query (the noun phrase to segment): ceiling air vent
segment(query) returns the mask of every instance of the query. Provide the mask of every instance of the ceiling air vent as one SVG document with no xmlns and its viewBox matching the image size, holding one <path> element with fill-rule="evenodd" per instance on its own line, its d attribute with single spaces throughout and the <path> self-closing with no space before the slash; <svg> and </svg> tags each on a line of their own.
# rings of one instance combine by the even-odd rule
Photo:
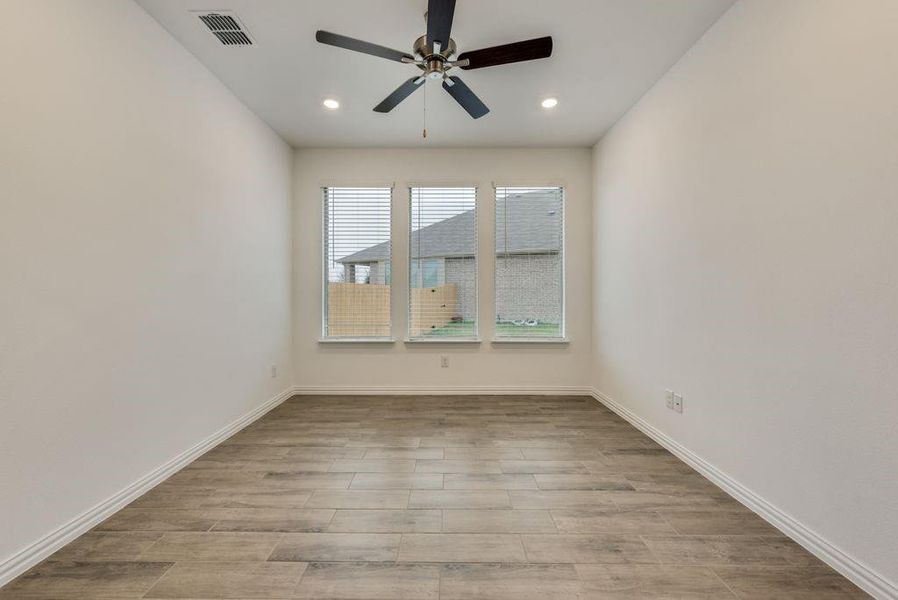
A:
<svg viewBox="0 0 898 600">
<path fill-rule="evenodd" d="M 199 19 L 203 22 L 217 39 L 225 46 L 246 46 L 254 44 L 252 40 L 236 16 L 224 11 L 212 12 L 198 14 Z"/>
</svg>

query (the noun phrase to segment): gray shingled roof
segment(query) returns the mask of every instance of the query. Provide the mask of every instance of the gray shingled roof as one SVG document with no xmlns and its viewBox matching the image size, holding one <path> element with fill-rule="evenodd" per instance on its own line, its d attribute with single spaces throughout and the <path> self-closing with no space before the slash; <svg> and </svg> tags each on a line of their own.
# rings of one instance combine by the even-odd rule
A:
<svg viewBox="0 0 898 600">
<path fill-rule="evenodd" d="M 524 194 L 510 200 L 507 212 L 505 208 L 506 200 L 497 200 L 497 216 L 498 222 L 496 245 L 496 254 L 549 253 L 558 251 L 561 244 L 561 204 L 558 199 L 539 194 Z M 412 232 L 411 245 L 412 258 L 473 256 L 475 252 L 474 221 L 474 210 L 467 211 Z M 347 264 L 368 263 L 390 259 L 390 242 L 383 242 L 341 258 L 337 262 Z M 503 233 L 506 226 L 508 231 L 507 240 Z"/>
</svg>

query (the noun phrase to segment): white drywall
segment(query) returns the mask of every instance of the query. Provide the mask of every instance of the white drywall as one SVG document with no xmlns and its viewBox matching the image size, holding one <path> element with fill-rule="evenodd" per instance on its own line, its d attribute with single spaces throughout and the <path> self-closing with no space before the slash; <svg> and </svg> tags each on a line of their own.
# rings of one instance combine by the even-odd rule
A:
<svg viewBox="0 0 898 600">
<path fill-rule="evenodd" d="M 344 389 L 356 387 L 388 389 L 403 388 L 440 390 L 538 388 L 584 388 L 588 382 L 590 347 L 591 162 L 589 149 L 539 150 L 487 149 L 334 149 L 326 150 L 303 149 L 295 151 L 294 216 L 294 341 L 296 381 L 304 389 Z M 493 257 L 482 249 L 494 247 L 494 185 L 565 185 L 566 316 L 569 345 L 545 346 L 495 346 L 490 343 L 493 331 Z M 400 341 L 407 336 L 408 220 L 409 186 L 414 185 L 473 185 L 478 188 L 479 304 L 481 345 L 407 344 Z M 322 308 L 322 185 L 393 185 L 392 321 L 396 344 L 320 344 Z M 450 356 L 450 368 L 441 368 L 439 355 Z"/>
<path fill-rule="evenodd" d="M 291 150 L 135 3 L 119 0 L 80 2 L 16 0 L 3 2 L 3 15 L 12 24 L 0 38 L 0 415 L 0 563 L 291 386 L 290 256 Z M 270 378 L 270 365 L 280 366 L 279 378 Z"/>
<path fill-rule="evenodd" d="M 898 4 L 891 0 L 744 0 L 736 4 L 610 132 L 595 149 L 594 270 L 594 386 L 887 580 L 898 582 L 898 176 Z M 683 393 L 686 407 L 682 416 L 664 407 L 665 388 Z"/>
</svg>

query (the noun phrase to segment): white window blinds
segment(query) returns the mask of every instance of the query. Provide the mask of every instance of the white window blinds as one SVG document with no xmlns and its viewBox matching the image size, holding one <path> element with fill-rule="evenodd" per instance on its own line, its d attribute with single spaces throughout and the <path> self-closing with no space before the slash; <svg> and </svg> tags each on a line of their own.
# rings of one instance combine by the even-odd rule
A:
<svg viewBox="0 0 898 600">
<path fill-rule="evenodd" d="M 477 268 L 476 189 L 472 187 L 414 187 L 410 189 L 409 300 L 409 339 L 434 338 L 472 339 L 477 337 Z"/>
<path fill-rule="evenodd" d="M 391 334 L 390 303 L 390 262 L 391 188 L 329 187 L 323 189 L 324 199 L 324 227 L 323 232 L 324 280 L 323 335 L 327 338 L 388 338 Z"/>
<path fill-rule="evenodd" d="M 498 187 L 496 191 L 496 254 L 495 277 L 496 338 L 564 338 L 564 324 L 563 189 L 559 187 Z"/>
</svg>

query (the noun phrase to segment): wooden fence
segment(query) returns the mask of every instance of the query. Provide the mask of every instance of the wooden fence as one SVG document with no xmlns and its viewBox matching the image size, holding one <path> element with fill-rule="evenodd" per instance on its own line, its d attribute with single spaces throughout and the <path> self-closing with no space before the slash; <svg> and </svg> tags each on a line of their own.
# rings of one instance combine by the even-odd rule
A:
<svg viewBox="0 0 898 600">
<path fill-rule="evenodd" d="M 446 285 L 429 288 L 412 288 L 410 300 L 410 322 L 409 333 L 411 337 L 423 336 L 434 330 L 446 326 L 457 313 L 456 292 L 456 284 L 446 284 Z"/>
<path fill-rule="evenodd" d="M 328 283 L 328 335 L 336 337 L 390 337 L 390 286 L 376 284 Z M 457 313 L 456 290 L 455 283 L 431 288 L 412 288 L 410 299 L 411 308 L 409 333 L 411 337 L 418 337 L 447 325 Z"/>
<path fill-rule="evenodd" d="M 328 283 L 328 335 L 336 337 L 387 337 L 391 336 L 390 325 L 390 286 L 374 284 L 338 283 Z"/>
</svg>

